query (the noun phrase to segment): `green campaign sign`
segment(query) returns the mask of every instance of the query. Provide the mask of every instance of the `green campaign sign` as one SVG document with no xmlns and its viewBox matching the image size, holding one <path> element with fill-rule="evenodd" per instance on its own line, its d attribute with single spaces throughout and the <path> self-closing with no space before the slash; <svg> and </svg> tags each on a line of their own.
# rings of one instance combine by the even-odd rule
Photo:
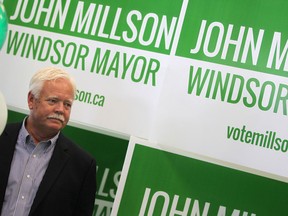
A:
<svg viewBox="0 0 288 216">
<path fill-rule="evenodd" d="M 214 216 L 284 216 L 288 215 L 288 210 L 286 207 L 286 200 L 288 192 L 288 187 L 287 183 L 271 179 L 263 176 L 218 165 L 208 162 L 189 156 L 184 152 L 180 153 L 175 150 L 147 142 L 138 138 L 132 138 L 130 141 L 121 179 L 116 199 L 120 204 L 114 203 L 112 215 L 122 216 L 131 215 L 140 215 L 138 216 L 151 215 Z"/>
<path fill-rule="evenodd" d="M 168 54 L 171 49 L 173 41 L 179 22 L 179 18 L 182 6 L 182 1 L 167 2 L 166 0 L 157 1 L 157 5 L 152 1 L 117 1 L 113 2 L 104 0 L 73 1 L 69 0 L 61 1 L 27 1 L 20 0 L 16 1 L 8 1 L 7 6 L 11 24 L 19 25 L 73 36 L 136 48 Z"/>
<path fill-rule="evenodd" d="M 119 1 L 73 1 L 69 0 L 61 1 L 5 1 L 9 22 L 9 28 L 6 42 L 0 54 L 0 64 L 9 69 L 9 73 L 6 73 L 8 82 L 0 79 L 0 83 L 7 98 L 7 104 L 26 110 L 26 104 L 20 99 L 25 97 L 24 91 L 18 90 L 16 99 L 9 90 L 11 84 L 24 88 L 29 82 L 28 78 L 39 68 L 49 65 L 56 65 L 68 70 L 77 81 L 77 92 L 74 109 L 71 120 L 78 123 L 110 131 L 114 134 L 124 134 L 127 138 L 131 134 L 143 137 L 147 137 L 161 86 L 169 60 L 167 55 L 176 47 L 185 12 L 182 2 L 172 2 L 167 5 L 167 1 L 159 1 L 156 8 L 153 1 Z M 137 126 L 137 122 L 142 122 L 143 126 Z M 17 60 L 18 64 L 11 64 Z"/>
<path fill-rule="evenodd" d="M 198 0 L 189 1 L 177 50 L 177 55 L 190 58 L 247 69 L 253 70 L 257 73 L 267 73 L 287 77 L 288 66 L 287 53 L 288 49 L 287 45 L 288 35 L 286 19 L 286 10 L 288 6 L 287 1 L 263 1 L 259 2 L 253 1 L 235 1 L 237 0 L 228 1 L 222 0 L 218 1 L 208 0 L 204 1 Z"/>
<path fill-rule="evenodd" d="M 187 5 L 175 55 L 167 68 L 163 85 L 149 139 L 184 150 L 225 161 L 229 163 L 236 164 L 274 174 L 280 179 L 287 179 L 287 173 L 283 166 L 287 162 L 288 143 L 287 139 L 288 91 L 287 79 L 288 63 L 288 37 L 285 8 L 287 8 L 287 2 L 281 1 L 264 1 L 260 2 L 234 1 L 190 0 Z"/>
</svg>

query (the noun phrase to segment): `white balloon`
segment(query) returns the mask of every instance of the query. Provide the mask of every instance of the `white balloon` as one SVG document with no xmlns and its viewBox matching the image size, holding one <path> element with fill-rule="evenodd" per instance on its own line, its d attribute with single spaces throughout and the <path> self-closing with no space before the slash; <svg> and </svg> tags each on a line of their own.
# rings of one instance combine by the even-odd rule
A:
<svg viewBox="0 0 288 216">
<path fill-rule="evenodd" d="M 6 125 L 7 119 L 7 117 L 8 113 L 6 104 L 5 99 L 2 93 L 1 92 L 0 90 L 0 135 L 1 135 Z"/>
</svg>

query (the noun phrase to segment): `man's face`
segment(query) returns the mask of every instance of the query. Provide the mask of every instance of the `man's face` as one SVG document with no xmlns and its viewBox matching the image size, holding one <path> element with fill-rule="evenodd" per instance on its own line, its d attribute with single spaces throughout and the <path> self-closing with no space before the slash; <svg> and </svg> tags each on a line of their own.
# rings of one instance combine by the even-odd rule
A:
<svg viewBox="0 0 288 216">
<path fill-rule="evenodd" d="M 34 98 L 36 97 L 30 93 L 28 95 L 28 104 L 30 111 L 30 119 L 33 126 L 41 133 L 54 134 L 60 130 L 65 127 L 69 120 L 70 116 L 71 108 L 73 100 L 73 88 L 69 81 L 63 78 L 51 81 L 45 81 L 42 90 L 38 99 Z"/>
</svg>

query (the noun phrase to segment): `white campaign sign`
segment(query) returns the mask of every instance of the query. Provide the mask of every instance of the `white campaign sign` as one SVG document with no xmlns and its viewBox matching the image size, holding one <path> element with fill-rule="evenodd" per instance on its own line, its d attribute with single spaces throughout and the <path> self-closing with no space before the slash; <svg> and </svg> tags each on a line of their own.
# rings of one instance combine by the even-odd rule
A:
<svg viewBox="0 0 288 216">
<path fill-rule="evenodd" d="M 164 55 L 89 40 L 28 28 L 12 25 L 8 25 L 11 32 L 2 49 L 5 50 L 10 37 L 10 45 L 13 37 L 18 36 L 19 48 L 11 47 L 10 55 L 0 52 L 0 66 L 6 70 L 1 70 L 0 86 L 7 99 L 7 103 L 11 108 L 15 107 L 23 110 L 27 110 L 27 97 L 29 81 L 33 74 L 40 68 L 53 65 L 53 61 L 59 61 L 58 67 L 66 69 L 76 80 L 78 92 L 74 103 L 70 122 L 101 129 L 127 135 L 133 134 L 142 137 L 148 137 L 152 118 L 159 95 L 159 91 L 166 71 L 168 57 Z M 27 41 L 39 39 L 43 45 L 42 54 L 39 49 L 38 51 L 28 50 L 25 43 L 20 44 L 20 37 L 27 38 Z M 53 48 L 61 49 L 61 57 Z M 106 55 L 107 64 L 104 68 L 104 55 Z M 101 72 L 96 72 L 98 67 L 101 67 Z M 50 49 L 48 44 L 53 44 Z"/>
<path fill-rule="evenodd" d="M 269 100 L 273 92 L 266 81 L 272 81 L 275 85 L 275 95 L 283 95 L 287 94 L 286 90 L 279 88 L 280 83 L 285 83 L 285 79 L 280 77 L 211 63 L 178 58 L 174 58 L 173 64 L 170 64 L 159 103 L 152 135 L 150 140 L 166 145 L 175 146 L 177 143 L 177 148 L 227 162 L 231 164 L 237 164 L 241 166 L 248 167 L 278 176 L 288 178 L 287 168 L 283 165 L 288 163 L 287 150 L 288 146 L 287 135 L 288 126 L 285 105 L 282 100 Z M 223 80 L 229 73 L 229 83 L 226 90 L 220 94 L 220 90 L 216 88 L 216 78 L 221 76 Z M 197 69 L 202 68 L 202 88 L 199 79 L 195 84 L 193 91 L 188 86 L 192 86 L 192 77 L 196 80 Z M 255 81 L 256 78 L 260 83 L 258 87 L 251 85 L 256 97 L 251 97 L 251 88 L 249 93 L 246 88 L 248 82 Z M 252 98 L 258 99 L 254 106 L 250 107 L 245 106 L 243 101 L 252 104 Z M 269 107 L 271 102 L 271 108 L 265 111 L 261 110 L 258 106 L 265 107 Z M 207 71 L 207 78 L 204 83 L 204 75 Z M 240 90 L 241 83 L 245 83 L 243 89 Z M 214 78 L 210 75 L 214 69 Z M 231 83 L 234 78 L 235 84 Z M 195 90 L 198 84 L 198 91 Z M 266 87 L 262 84 L 266 82 Z"/>
</svg>

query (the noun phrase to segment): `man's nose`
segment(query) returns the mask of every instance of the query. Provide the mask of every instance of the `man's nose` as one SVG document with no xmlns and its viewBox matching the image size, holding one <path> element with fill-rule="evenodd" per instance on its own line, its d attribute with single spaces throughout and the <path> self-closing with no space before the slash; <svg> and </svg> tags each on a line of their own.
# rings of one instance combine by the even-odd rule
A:
<svg viewBox="0 0 288 216">
<path fill-rule="evenodd" d="M 56 104 L 55 108 L 57 112 L 59 112 L 63 113 L 65 108 L 65 106 L 63 102 L 61 101 L 60 101 Z"/>
</svg>

